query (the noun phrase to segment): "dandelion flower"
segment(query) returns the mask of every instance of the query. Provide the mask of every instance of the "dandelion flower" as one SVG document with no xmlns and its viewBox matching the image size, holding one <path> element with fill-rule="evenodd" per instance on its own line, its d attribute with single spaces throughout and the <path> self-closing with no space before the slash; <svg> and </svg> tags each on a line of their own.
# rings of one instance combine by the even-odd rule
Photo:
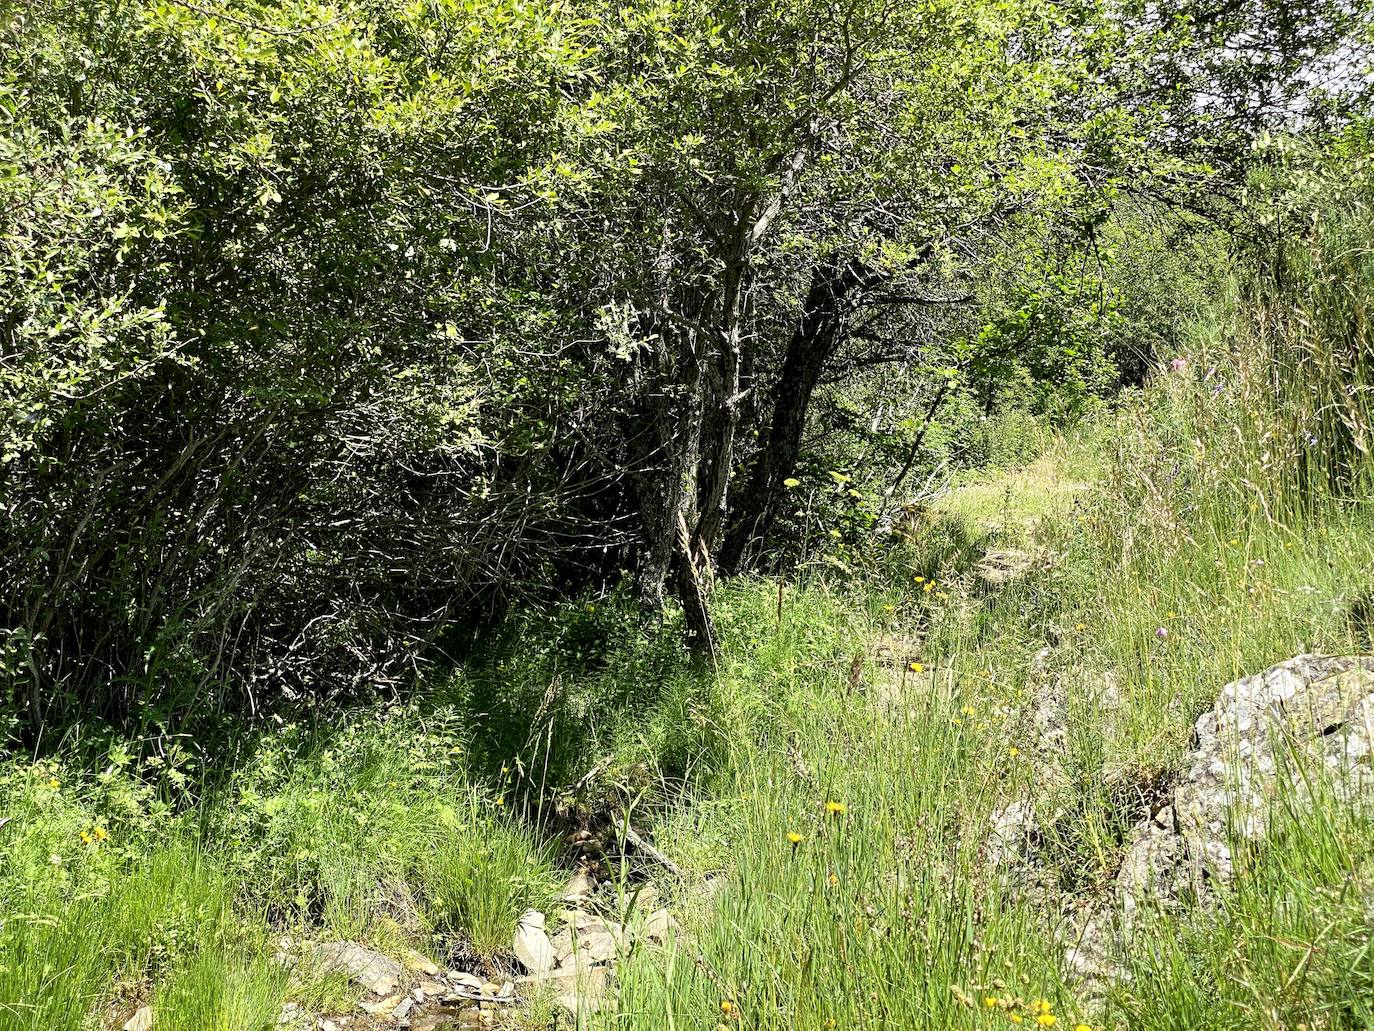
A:
<svg viewBox="0 0 1374 1031">
<path fill-rule="evenodd" d="M 1023 1020 L 1022 1016 L 1014 1012 L 1007 1014 L 1012 1023 L 1017 1024 L 1021 1024 Z"/>
<path fill-rule="evenodd" d="M 733 1002 L 729 1000 L 723 1000 L 720 1005 L 721 1012 L 728 1016 L 732 1014 L 735 1008 Z"/>
<path fill-rule="evenodd" d="M 1081 632 L 1087 629 L 1087 624 L 1080 622 L 1075 625 L 1075 631 Z"/>
<path fill-rule="evenodd" d="M 1043 1027 L 1051 1027 L 1055 1025 L 1057 1021 L 1056 1016 L 1051 1013 L 1041 1013 L 1036 1018 L 1036 1023 Z"/>
<path fill-rule="evenodd" d="M 505 801 L 503 797 L 498 797 L 495 801 L 495 805 L 500 806 L 505 806 Z"/>
<path fill-rule="evenodd" d="M 1037 1000 L 1034 1004 L 1035 1011 L 1039 1014 L 1047 1014 L 1051 1012 L 1052 1006 L 1048 1000 L 1042 998 Z"/>
<path fill-rule="evenodd" d="M 997 1006 L 999 1001 L 997 997 L 989 995 L 984 997 L 983 1002 L 985 1007 L 989 1008 L 993 1008 Z"/>
<path fill-rule="evenodd" d="M 1092 1031 L 1092 1028 L 1088 1025 L 1080 1023 L 1075 1026 L 1074 1031 Z"/>
<path fill-rule="evenodd" d="M 828 878 L 829 883 L 834 886 L 839 884 L 839 880 L 838 875 L 832 872 Z"/>
<path fill-rule="evenodd" d="M 59 780 L 55 778 L 50 778 L 47 783 L 48 787 L 53 790 L 58 790 L 61 785 Z"/>
<path fill-rule="evenodd" d="M 102 827 L 98 827 L 93 830 L 93 835 L 96 840 L 101 841 L 105 840 L 108 836 L 107 831 Z"/>
<path fill-rule="evenodd" d="M 826 809 L 829 813 L 837 815 L 846 814 L 847 808 L 844 803 L 831 800 L 826 802 Z"/>
<path fill-rule="evenodd" d="M 911 662 L 909 665 L 909 669 L 913 672 L 919 673 L 924 672 L 925 666 L 919 662 Z"/>
<path fill-rule="evenodd" d="M 791 844 L 796 845 L 802 841 L 802 835 L 796 832 L 789 832 L 787 835 L 787 839 Z"/>
<path fill-rule="evenodd" d="M 923 586 L 923 592 L 929 594 L 934 590 L 934 581 L 926 581 Z"/>
<path fill-rule="evenodd" d="M 1012 758 L 1016 758 L 1020 753 L 1019 749 L 1015 746 L 1011 746 L 1008 751 L 1008 753 Z"/>
</svg>

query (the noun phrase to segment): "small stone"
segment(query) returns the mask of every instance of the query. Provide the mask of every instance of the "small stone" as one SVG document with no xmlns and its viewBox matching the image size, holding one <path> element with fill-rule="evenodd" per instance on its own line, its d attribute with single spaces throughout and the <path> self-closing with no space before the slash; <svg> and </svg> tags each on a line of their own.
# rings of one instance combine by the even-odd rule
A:
<svg viewBox="0 0 1374 1031">
<path fill-rule="evenodd" d="M 149 1006 L 143 1006 L 137 1010 L 123 1026 L 123 1031 L 149 1031 L 153 1026 L 153 1009 Z"/>
<path fill-rule="evenodd" d="M 660 908 L 649 915 L 645 922 L 645 936 L 654 941 L 663 942 L 673 935 L 678 928 L 677 922 L 667 909 Z"/>
<path fill-rule="evenodd" d="M 584 872 L 578 872 L 568 882 L 561 896 L 561 901 L 572 903 L 583 901 L 594 893 L 596 888 L 596 882 Z"/>
<path fill-rule="evenodd" d="M 480 990 L 482 995 L 489 998 L 495 998 L 501 994 L 501 987 L 492 982 L 485 982 L 481 985 Z"/>
<path fill-rule="evenodd" d="M 293 1002 L 288 1002 L 283 1005 L 278 1017 L 277 1025 L 287 1025 L 292 1023 L 299 1019 L 302 1015 L 302 1010 L 300 1006 Z"/>
<path fill-rule="evenodd" d="M 372 1003 L 363 1001 L 358 1004 L 360 1008 L 371 1015 L 381 1017 L 389 1016 L 402 1003 L 402 997 L 394 995 Z"/>
<path fill-rule="evenodd" d="M 319 1023 L 319 1031 L 339 1031 L 338 1025 L 332 1020 L 322 1018 Z"/>
<path fill-rule="evenodd" d="M 407 949 L 402 958 L 403 962 L 407 969 L 431 977 L 439 975 L 441 969 L 427 957 L 412 949 Z"/>
<path fill-rule="evenodd" d="M 454 971 L 449 971 L 447 980 L 460 987 L 469 989 L 475 992 L 480 992 L 483 988 L 485 982 L 471 973 Z"/>
<path fill-rule="evenodd" d="M 393 1020 L 400 1021 L 406 1019 L 415 1006 L 414 1000 L 408 997 L 401 1000 L 399 1004 L 392 1010 L 390 1015 Z"/>
</svg>

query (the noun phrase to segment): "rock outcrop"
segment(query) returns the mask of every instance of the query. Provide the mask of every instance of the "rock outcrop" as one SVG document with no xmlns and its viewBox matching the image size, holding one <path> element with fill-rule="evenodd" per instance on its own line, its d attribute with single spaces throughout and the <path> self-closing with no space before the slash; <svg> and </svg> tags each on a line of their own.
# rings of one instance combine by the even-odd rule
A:
<svg viewBox="0 0 1374 1031">
<path fill-rule="evenodd" d="M 1066 957 L 1070 970 L 1089 980 L 1110 977 L 1114 970 L 1113 947 L 1128 943 L 1133 920 L 1141 907 L 1177 908 L 1189 900 L 1205 900 L 1216 884 L 1231 880 L 1236 866 L 1233 848 L 1261 844 L 1269 832 L 1271 803 L 1281 790 L 1301 804 L 1310 799 L 1311 786 L 1318 778 L 1341 798 L 1355 798 L 1374 784 L 1374 658 L 1302 655 L 1224 686 L 1214 707 L 1198 719 L 1182 772 L 1163 806 L 1137 824 L 1130 834 L 1111 905 L 1092 914 Z"/>
</svg>

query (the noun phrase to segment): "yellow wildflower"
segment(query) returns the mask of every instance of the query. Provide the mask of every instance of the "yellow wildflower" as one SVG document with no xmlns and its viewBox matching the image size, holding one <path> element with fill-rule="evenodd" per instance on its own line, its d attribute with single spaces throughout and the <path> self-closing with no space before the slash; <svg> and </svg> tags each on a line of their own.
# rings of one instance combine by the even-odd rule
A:
<svg viewBox="0 0 1374 1031">
<path fill-rule="evenodd" d="M 505 806 L 505 801 L 503 797 L 498 797 L 495 801 L 495 805 L 500 806 Z"/>
<path fill-rule="evenodd" d="M 799 833 L 793 832 L 788 832 L 787 838 L 791 844 L 796 845 L 802 841 L 802 837 Z"/>
<path fill-rule="evenodd" d="M 1081 632 L 1087 629 L 1087 623 L 1080 622 L 1075 625 L 1075 631 Z"/>
<path fill-rule="evenodd" d="M 829 883 L 833 886 L 839 884 L 839 879 L 837 875 L 832 872 L 828 878 Z"/>
<path fill-rule="evenodd" d="M 927 581 L 923 586 L 923 592 L 929 594 L 934 590 L 934 581 Z"/>
<path fill-rule="evenodd" d="M 925 582 L 925 577 L 918 576 L 914 578 L 914 582 L 919 584 Z"/>
<path fill-rule="evenodd" d="M 909 665 L 909 669 L 914 672 L 919 673 L 924 672 L 925 666 L 919 662 L 911 662 Z"/>
<path fill-rule="evenodd" d="M 1037 1000 L 1034 1004 L 1035 1011 L 1040 1014 L 1046 1014 L 1052 1011 L 1052 1006 L 1050 1002 L 1042 998 Z"/>
<path fill-rule="evenodd" d="M 60 781 L 55 778 L 50 778 L 47 783 L 48 787 L 53 790 L 58 790 L 60 787 Z"/>
<path fill-rule="evenodd" d="M 94 839 L 102 841 L 108 837 L 107 831 L 102 827 L 98 827 L 94 829 L 93 833 Z"/>
<path fill-rule="evenodd" d="M 1075 1026 L 1074 1031 L 1092 1031 L 1092 1028 L 1088 1025 L 1080 1023 Z"/>
<path fill-rule="evenodd" d="M 845 803 L 834 801 L 827 801 L 826 806 L 827 811 L 832 814 L 839 815 L 846 813 L 847 809 Z"/>
<path fill-rule="evenodd" d="M 1014 758 L 1020 755 L 1019 749 L 1015 746 L 1011 746 L 1009 749 L 1009 755 Z"/>
<path fill-rule="evenodd" d="M 1053 1027 L 1058 1019 L 1051 1013 L 1041 1013 L 1036 1018 L 1036 1023 L 1043 1027 Z"/>
<path fill-rule="evenodd" d="M 1023 1021 L 1022 1015 L 1012 1012 L 1007 1015 L 1013 1024 L 1021 1024 Z"/>
<path fill-rule="evenodd" d="M 891 604 L 887 604 L 883 606 L 883 611 L 886 613 L 891 613 L 895 611 L 895 606 Z"/>
<path fill-rule="evenodd" d="M 734 1012 L 734 1005 L 732 1001 L 728 1000 L 723 1000 L 720 1005 L 721 1011 L 728 1016 Z"/>
<path fill-rule="evenodd" d="M 993 1008 L 997 1006 L 999 1001 L 997 997 L 989 995 L 984 997 L 983 1002 L 986 1008 Z"/>
</svg>

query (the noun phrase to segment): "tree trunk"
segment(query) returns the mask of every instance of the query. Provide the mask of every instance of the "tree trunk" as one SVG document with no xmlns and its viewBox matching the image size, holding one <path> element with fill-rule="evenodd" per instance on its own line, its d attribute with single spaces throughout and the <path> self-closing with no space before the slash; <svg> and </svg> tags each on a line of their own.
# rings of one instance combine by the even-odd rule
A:
<svg viewBox="0 0 1374 1031">
<path fill-rule="evenodd" d="M 847 319 L 852 307 L 852 295 L 874 286 L 887 276 L 874 270 L 858 258 L 843 259 L 833 255 L 815 267 L 799 320 L 791 337 L 779 376 L 769 395 L 770 420 L 747 482 L 737 497 L 736 514 L 721 551 L 720 566 L 729 572 L 739 571 L 753 564 L 766 546 L 786 493 L 784 482 L 796 470 L 809 404 L 825 367 L 845 338 Z"/>
</svg>

